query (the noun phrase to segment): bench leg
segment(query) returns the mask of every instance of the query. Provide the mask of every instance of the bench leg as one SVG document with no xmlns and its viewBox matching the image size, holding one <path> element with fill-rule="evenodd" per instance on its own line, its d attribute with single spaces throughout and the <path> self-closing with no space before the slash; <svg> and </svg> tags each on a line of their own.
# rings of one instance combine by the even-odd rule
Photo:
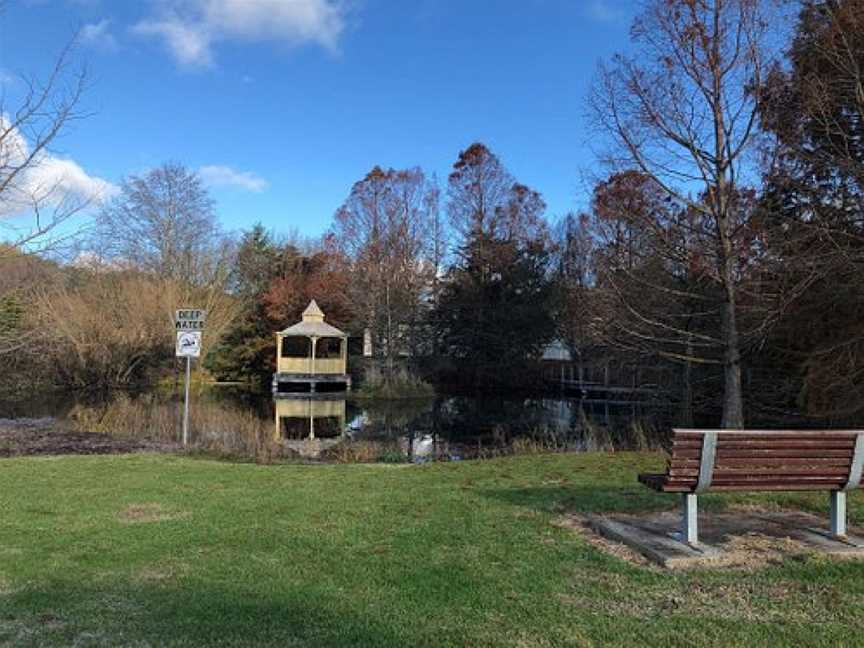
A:
<svg viewBox="0 0 864 648">
<path fill-rule="evenodd" d="M 683 495 L 682 505 L 682 537 L 684 542 L 693 545 L 698 544 L 698 495 L 691 493 L 687 493 Z"/>
<path fill-rule="evenodd" d="M 830 531 L 832 536 L 839 537 L 846 537 L 847 533 L 846 524 L 847 520 L 846 507 L 846 493 L 842 491 L 832 491 L 830 494 Z"/>
</svg>

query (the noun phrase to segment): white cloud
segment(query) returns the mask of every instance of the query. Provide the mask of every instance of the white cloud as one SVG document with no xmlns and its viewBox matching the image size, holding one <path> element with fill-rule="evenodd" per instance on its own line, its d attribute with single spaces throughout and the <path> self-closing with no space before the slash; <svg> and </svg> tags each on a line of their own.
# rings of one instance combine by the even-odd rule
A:
<svg viewBox="0 0 864 648">
<path fill-rule="evenodd" d="M 622 20 L 625 16 L 624 10 L 617 4 L 619 0 L 589 0 L 584 6 L 584 12 L 587 17 L 598 22 L 616 22 Z"/>
<path fill-rule="evenodd" d="M 228 166 L 220 165 L 202 166 L 198 171 L 199 175 L 205 183 L 213 187 L 228 187 L 258 193 L 263 191 L 268 188 L 269 184 L 266 180 L 251 172 L 245 171 L 238 171 Z"/>
<path fill-rule="evenodd" d="M 178 62 L 186 66 L 209 66 L 212 61 L 212 54 L 210 48 L 210 39 L 202 30 L 187 24 L 175 17 L 171 17 L 161 20 L 148 20 L 137 23 L 133 28 L 134 32 L 141 35 L 161 37 L 172 54 Z"/>
<path fill-rule="evenodd" d="M 87 24 L 82 27 L 80 34 L 81 42 L 87 44 L 107 50 L 112 50 L 116 48 L 117 44 L 116 39 L 109 29 L 110 23 L 110 19 L 104 19 L 98 22 Z"/>
<path fill-rule="evenodd" d="M 276 42 L 291 45 L 316 44 L 334 51 L 344 27 L 343 9 L 337 0 L 162 0 L 157 14 L 141 21 L 132 27 L 133 33 L 161 38 L 179 64 L 191 67 L 207 67 L 214 61 L 213 47 L 223 41 Z"/>
<path fill-rule="evenodd" d="M 119 188 L 106 180 L 90 175 L 74 160 L 57 156 L 43 151 L 27 163 L 31 148 L 25 137 L 14 127 L 6 133 L 0 141 L 0 170 L 0 182 L 16 169 L 21 169 L 0 195 L 0 217 L 27 212 L 33 207 L 34 202 L 55 206 L 73 201 L 79 204 L 97 204 L 115 195 Z M 10 122 L 6 116 L 0 114 L 0 131 L 10 127 Z"/>
<path fill-rule="evenodd" d="M 27 181 L 31 188 L 45 195 L 49 195 L 55 200 L 60 200 L 64 197 L 71 196 L 82 198 L 89 201 L 100 202 L 113 196 L 118 192 L 118 188 L 104 179 L 89 175 L 78 163 L 71 159 L 58 157 L 49 154 L 42 156 L 34 167 L 28 170 Z"/>
</svg>

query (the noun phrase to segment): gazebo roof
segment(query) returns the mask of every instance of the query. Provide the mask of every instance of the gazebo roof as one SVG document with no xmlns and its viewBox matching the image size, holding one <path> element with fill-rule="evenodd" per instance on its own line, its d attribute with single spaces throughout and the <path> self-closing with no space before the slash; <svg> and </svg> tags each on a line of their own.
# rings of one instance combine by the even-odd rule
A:
<svg viewBox="0 0 864 648">
<path fill-rule="evenodd" d="M 281 336 L 324 337 L 347 337 L 347 334 L 335 327 L 324 322 L 324 314 L 313 299 L 304 311 L 302 321 L 295 324 L 287 328 L 280 332 Z"/>
</svg>

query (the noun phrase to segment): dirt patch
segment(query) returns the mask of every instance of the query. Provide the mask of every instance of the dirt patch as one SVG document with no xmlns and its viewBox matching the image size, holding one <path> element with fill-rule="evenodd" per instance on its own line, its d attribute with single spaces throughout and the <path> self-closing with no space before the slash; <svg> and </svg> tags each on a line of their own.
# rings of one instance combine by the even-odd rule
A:
<svg viewBox="0 0 864 648">
<path fill-rule="evenodd" d="M 772 564 L 779 564 L 788 558 L 805 558 L 816 553 L 815 549 L 798 540 L 791 538 L 765 536 L 754 532 L 749 532 L 744 535 L 730 538 L 723 547 L 725 556 L 717 561 L 718 566 L 731 567 L 738 569 L 749 570 L 757 569 Z"/>
<path fill-rule="evenodd" d="M 184 520 L 191 517 L 191 513 L 187 511 L 167 511 L 159 503 L 142 503 L 140 504 L 132 504 L 118 514 L 118 519 L 122 522 L 127 524 L 146 523 L 154 523 L 159 522 Z"/>
<path fill-rule="evenodd" d="M 862 558 L 862 530 L 850 529 L 849 543 L 829 537 L 826 519 L 805 512 L 749 505 L 730 509 L 735 512 L 715 513 L 700 516 L 699 537 L 709 555 L 692 557 L 682 552 L 694 553 L 692 548 L 673 539 L 679 534 L 680 512 L 649 513 L 642 515 L 615 514 L 605 518 L 585 518 L 573 515 L 560 516 L 554 522 L 557 526 L 571 529 L 588 543 L 600 550 L 635 565 L 653 564 L 641 552 L 658 560 L 658 554 L 668 561 L 667 568 L 676 560 L 676 568 L 719 568 L 752 571 L 791 560 L 806 560 L 819 556 L 842 558 Z M 610 534 L 596 531 L 597 527 L 611 526 L 611 522 L 617 523 L 616 533 Z M 626 545 L 618 541 L 621 532 L 629 538 Z"/>
<path fill-rule="evenodd" d="M 63 455 L 89 455 L 120 454 L 138 452 L 164 452 L 176 450 L 176 446 L 123 439 L 106 434 L 72 431 L 65 428 L 62 423 L 54 419 L 18 419 L 4 420 L 0 419 L 0 457 Z"/>
</svg>

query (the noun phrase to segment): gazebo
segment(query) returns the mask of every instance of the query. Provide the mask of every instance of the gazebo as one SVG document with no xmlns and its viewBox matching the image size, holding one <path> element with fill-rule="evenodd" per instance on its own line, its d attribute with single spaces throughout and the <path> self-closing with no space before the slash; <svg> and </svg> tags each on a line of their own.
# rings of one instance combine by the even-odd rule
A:
<svg viewBox="0 0 864 648">
<path fill-rule="evenodd" d="M 325 316 L 313 298 L 303 313 L 301 321 L 277 333 L 277 370 L 273 377 L 272 387 L 274 395 L 283 394 L 315 394 L 344 392 L 350 389 L 351 380 L 347 372 L 347 334 L 324 321 Z"/>
</svg>

